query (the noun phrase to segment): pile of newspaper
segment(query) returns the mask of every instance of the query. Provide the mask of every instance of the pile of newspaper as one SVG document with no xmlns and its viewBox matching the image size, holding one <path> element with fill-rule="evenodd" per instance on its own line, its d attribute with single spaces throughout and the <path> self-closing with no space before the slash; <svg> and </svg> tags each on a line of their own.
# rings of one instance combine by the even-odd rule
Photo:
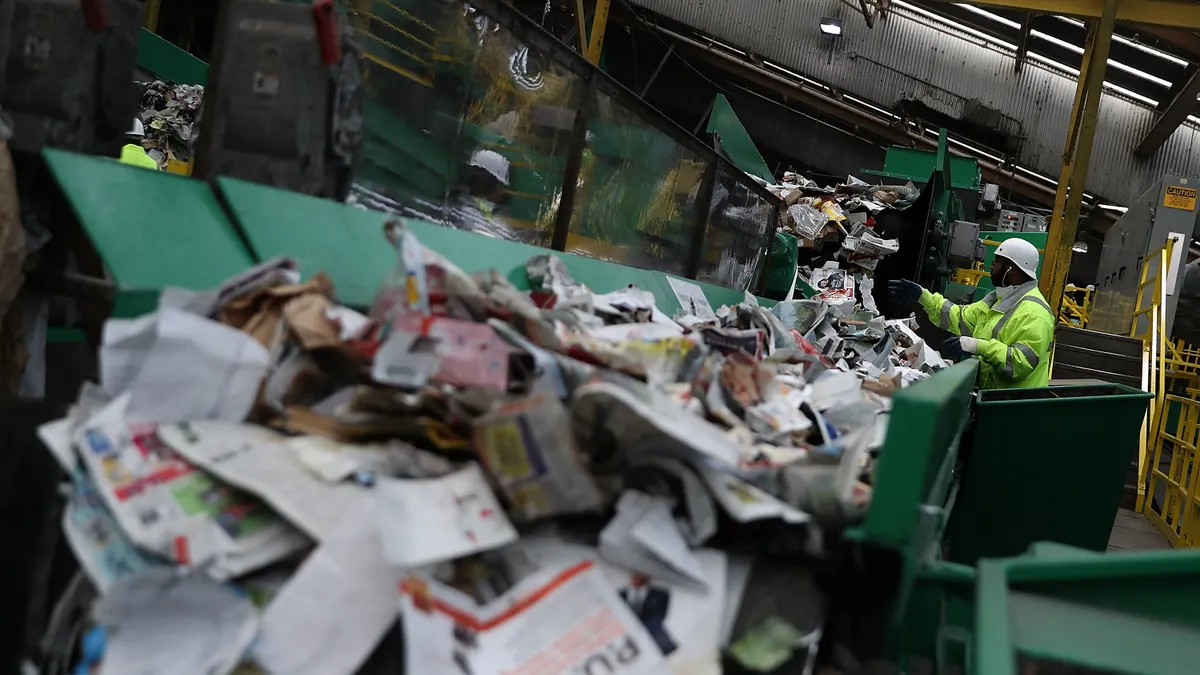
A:
<svg viewBox="0 0 1200 675">
<path fill-rule="evenodd" d="M 340 304 L 330 280 L 319 272 L 305 282 L 290 259 L 268 261 L 208 292 L 166 289 L 154 314 L 106 323 L 99 384 L 86 386 L 68 417 L 41 427 L 39 435 L 73 481 L 62 527 L 97 598 L 82 629 L 81 667 L 103 673 L 442 674 L 559 673 L 710 674 L 731 668 L 770 673 L 790 663 L 811 673 L 821 634 L 821 600 L 787 584 L 787 611 L 751 607 L 756 575 L 779 561 L 820 560 L 825 541 L 866 513 L 893 392 L 945 365 L 902 321 L 886 321 L 850 295 L 760 307 L 748 293 L 745 303 L 713 309 L 697 285 L 672 281 L 683 312 L 667 317 L 647 290 L 630 287 L 599 294 L 573 279 L 556 256 L 538 254 L 526 264 L 531 292 L 518 291 L 501 272 L 468 276 L 397 225 L 388 225 L 399 259 L 366 315 Z"/>
</svg>

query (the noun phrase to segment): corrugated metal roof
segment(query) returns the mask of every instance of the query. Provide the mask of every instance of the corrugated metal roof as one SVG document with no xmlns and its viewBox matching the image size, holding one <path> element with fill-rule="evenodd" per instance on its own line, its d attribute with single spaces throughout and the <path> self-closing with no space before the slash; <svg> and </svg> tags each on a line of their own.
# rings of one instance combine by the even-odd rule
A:
<svg viewBox="0 0 1200 675">
<path fill-rule="evenodd" d="M 1003 131 L 1025 137 L 1015 159 L 1020 164 L 1051 177 L 1059 174 L 1066 129 L 1074 97 L 1076 79 L 1030 60 L 1020 74 L 1014 71 L 1015 56 L 981 39 L 895 6 L 887 19 L 869 30 L 861 16 L 838 0 L 630 0 L 644 8 L 690 26 L 713 37 L 880 106 L 894 110 L 903 99 L 916 99 L 936 110 L 961 118 L 972 99 L 1001 112 Z M 1176 131 L 1151 160 L 1137 160 L 1132 152 L 1157 119 L 1151 108 L 1105 91 L 1101 104 L 1087 186 L 1088 192 L 1127 205 L 1164 173 L 1193 175 L 1200 171 L 1200 132 L 1187 124 Z M 819 32 L 819 20 L 824 17 L 842 17 L 845 29 L 841 39 L 830 39 Z"/>
</svg>

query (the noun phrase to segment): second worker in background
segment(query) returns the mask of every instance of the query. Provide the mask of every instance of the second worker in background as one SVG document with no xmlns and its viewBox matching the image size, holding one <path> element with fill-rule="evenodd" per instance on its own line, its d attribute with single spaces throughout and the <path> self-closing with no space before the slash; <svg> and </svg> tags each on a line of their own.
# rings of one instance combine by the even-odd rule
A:
<svg viewBox="0 0 1200 675">
<path fill-rule="evenodd" d="M 934 324 L 959 336 L 947 340 L 941 347 L 941 356 L 956 361 L 967 356 L 975 356 L 980 362 L 979 388 L 984 389 L 1027 388 L 1046 387 L 1049 381 L 1050 351 L 1056 321 L 1055 316 L 1038 288 L 1037 269 L 1040 255 L 1032 243 L 1014 238 L 1004 242 L 997 248 L 990 276 L 996 289 L 978 302 L 968 305 L 957 305 L 911 281 L 897 280 L 889 282 L 888 292 L 897 306 L 908 307 L 919 304 Z"/>
</svg>

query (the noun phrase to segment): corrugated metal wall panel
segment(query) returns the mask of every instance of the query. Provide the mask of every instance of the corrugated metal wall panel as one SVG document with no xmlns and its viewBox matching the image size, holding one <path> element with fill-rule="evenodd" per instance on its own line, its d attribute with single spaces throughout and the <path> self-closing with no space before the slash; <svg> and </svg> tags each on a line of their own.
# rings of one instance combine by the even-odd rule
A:
<svg viewBox="0 0 1200 675">
<path fill-rule="evenodd" d="M 1031 62 L 1019 74 L 1014 71 L 1014 57 L 977 39 L 899 8 L 871 31 L 860 15 L 836 0 L 631 0 L 653 12 L 687 24 L 726 43 L 751 51 L 797 72 L 889 109 L 904 99 L 917 99 L 937 110 L 959 117 L 972 98 L 1003 113 L 1004 131 L 1025 137 L 1016 162 L 1046 175 L 1058 176 L 1076 80 Z M 1107 93 L 1102 97 L 1087 191 L 1127 205 L 1164 173 L 1193 175 L 1200 171 L 1200 132 L 1188 125 L 1177 130 L 1151 161 L 1136 160 L 1132 151 L 1153 125 L 1157 114 L 1148 107 Z M 832 40 L 818 33 L 821 17 L 843 17 L 846 31 L 840 40 Z"/>
</svg>

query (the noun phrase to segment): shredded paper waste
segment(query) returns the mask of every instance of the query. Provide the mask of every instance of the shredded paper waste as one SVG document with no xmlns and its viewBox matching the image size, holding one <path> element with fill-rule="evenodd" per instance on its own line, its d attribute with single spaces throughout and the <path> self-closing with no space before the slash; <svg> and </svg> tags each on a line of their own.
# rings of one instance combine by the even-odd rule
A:
<svg viewBox="0 0 1200 675">
<path fill-rule="evenodd" d="M 202 103 L 204 86 L 175 84 L 157 80 L 140 84 L 143 88 L 140 105 L 139 118 L 143 123 L 145 136 L 141 143 L 147 154 L 157 162 L 160 169 L 166 169 L 168 160 L 172 159 L 185 163 L 191 159 L 196 135 L 199 129 L 199 115 Z"/>
<path fill-rule="evenodd" d="M 366 314 L 342 305 L 329 278 L 286 259 L 269 260 L 207 292 L 167 289 L 152 315 L 108 321 L 102 338 L 100 383 L 86 386 L 68 415 L 39 429 L 42 440 L 70 478 L 63 530 L 97 599 L 85 618 L 81 672 L 330 675 L 383 671 L 429 675 L 603 673 L 650 675 L 772 671 L 790 661 L 811 664 L 821 624 L 776 615 L 749 625 L 737 620 L 760 572 L 774 560 L 821 559 L 828 539 L 865 516 L 895 392 L 948 365 L 914 333 L 911 320 L 886 320 L 872 307 L 869 275 L 833 263 L 811 271 L 815 298 L 711 307 L 699 285 L 677 279 L 671 287 L 684 310 L 670 317 L 645 288 L 592 289 L 576 281 L 553 253 L 528 260 L 526 292 L 501 273 L 465 274 L 395 221 L 387 225 L 398 259 Z M 190 138 L 191 90 L 151 85 L 147 128 L 177 157 L 176 140 Z M 886 256 L 894 246 L 855 223 L 843 247 L 856 256 Z M 839 223 L 838 205 L 795 202 L 796 226 L 812 211 Z M 390 649 L 403 664 L 371 670 Z"/>
<path fill-rule="evenodd" d="M 799 247 L 826 262 L 840 261 L 852 272 L 873 272 L 883 258 L 899 251 L 899 240 L 886 238 L 876 232 L 876 216 L 887 210 L 903 211 L 913 204 L 921 192 L 911 183 L 901 186 L 871 185 L 852 176 L 836 186 L 823 187 L 793 172 L 784 172 L 783 183 L 764 186 L 783 202 L 777 230 L 797 236 Z M 806 281 L 810 275 L 806 273 L 803 277 Z"/>
</svg>

